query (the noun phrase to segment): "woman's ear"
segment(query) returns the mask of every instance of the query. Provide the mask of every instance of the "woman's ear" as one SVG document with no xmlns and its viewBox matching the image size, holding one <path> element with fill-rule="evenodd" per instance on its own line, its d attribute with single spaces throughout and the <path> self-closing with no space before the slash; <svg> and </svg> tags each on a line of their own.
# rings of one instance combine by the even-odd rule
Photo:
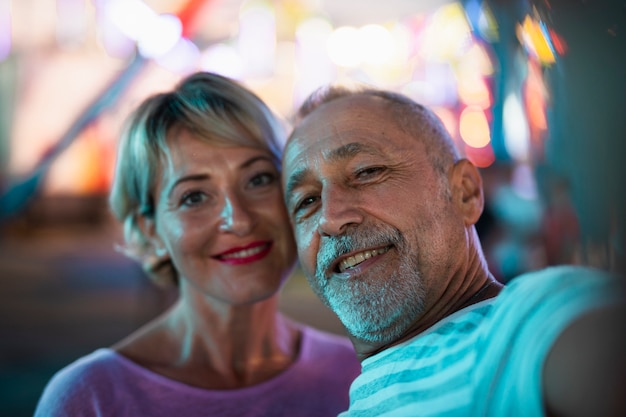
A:
<svg viewBox="0 0 626 417">
<path fill-rule="evenodd" d="M 451 190 L 453 201 L 463 216 L 466 226 L 472 225 L 476 223 L 481 215 L 484 207 L 484 196 L 481 176 L 476 167 L 466 159 L 462 159 L 453 165 L 450 181 Z"/>
<path fill-rule="evenodd" d="M 165 253 L 165 248 L 163 244 L 156 231 L 156 223 L 153 215 L 137 214 L 137 225 L 141 233 L 145 238 L 150 245 L 154 249 L 155 255 L 159 256 L 163 256 Z"/>
</svg>

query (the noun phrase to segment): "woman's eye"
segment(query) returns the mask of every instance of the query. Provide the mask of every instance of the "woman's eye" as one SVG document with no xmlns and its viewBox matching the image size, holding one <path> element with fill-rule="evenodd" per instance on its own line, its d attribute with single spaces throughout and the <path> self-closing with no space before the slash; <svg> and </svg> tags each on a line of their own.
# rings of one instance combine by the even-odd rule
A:
<svg viewBox="0 0 626 417">
<path fill-rule="evenodd" d="M 275 182 L 277 177 L 275 174 L 271 173 L 263 173 L 253 176 L 249 183 L 251 187 L 256 187 L 265 186 L 271 184 Z"/>
<path fill-rule="evenodd" d="M 181 204 L 187 206 L 194 206 L 199 204 L 205 201 L 207 197 L 204 193 L 197 191 L 193 191 L 184 194 L 181 199 Z"/>
</svg>

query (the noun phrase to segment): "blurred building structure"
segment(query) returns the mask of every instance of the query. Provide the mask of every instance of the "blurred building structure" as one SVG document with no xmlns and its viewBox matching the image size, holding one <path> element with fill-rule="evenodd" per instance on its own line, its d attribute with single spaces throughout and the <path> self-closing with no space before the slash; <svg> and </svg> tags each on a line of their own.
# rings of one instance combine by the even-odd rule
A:
<svg viewBox="0 0 626 417">
<path fill-rule="evenodd" d="M 107 211 L 106 197 L 111 181 L 118 133 L 127 114 L 147 95 L 171 88 L 182 76 L 197 70 L 214 71 L 239 80 L 261 96 L 288 124 L 291 115 L 308 93 L 329 82 L 364 83 L 404 93 L 436 110 L 465 156 L 482 169 L 488 206 L 479 226 L 492 270 L 501 281 L 548 264 L 587 261 L 607 268 L 624 263 L 624 183 L 619 155 L 624 155 L 626 120 L 623 111 L 626 10 L 624 1 L 388 0 L 9 0 L 0 0 L 0 284 L 0 415 L 27 416 L 51 373 L 82 354 L 120 338 L 168 306 L 176 295 L 151 288 L 138 266 L 113 249 L 121 233 Z M 342 331 L 334 317 L 317 301 L 298 274 L 286 287 L 283 308 L 294 317 L 337 332 Z"/>
</svg>

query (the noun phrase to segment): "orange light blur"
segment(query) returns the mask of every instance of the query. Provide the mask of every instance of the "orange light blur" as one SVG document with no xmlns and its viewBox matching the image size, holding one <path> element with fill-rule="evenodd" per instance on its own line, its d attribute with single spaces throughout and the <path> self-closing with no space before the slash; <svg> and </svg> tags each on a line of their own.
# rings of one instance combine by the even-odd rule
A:
<svg viewBox="0 0 626 417">
<path fill-rule="evenodd" d="M 459 98 L 463 103 L 469 106 L 475 106 L 484 109 L 488 109 L 491 105 L 491 95 L 486 82 L 482 77 L 467 73 L 461 73 L 457 85 Z"/>
<path fill-rule="evenodd" d="M 460 117 L 459 132 L 463 141 L 468 145 L 475 148 L 481 148 L 489 145 L 491 138 L 489 124 L 482 108 L 475 106 L 469 106 L 463 110 Z"/>
</svg>

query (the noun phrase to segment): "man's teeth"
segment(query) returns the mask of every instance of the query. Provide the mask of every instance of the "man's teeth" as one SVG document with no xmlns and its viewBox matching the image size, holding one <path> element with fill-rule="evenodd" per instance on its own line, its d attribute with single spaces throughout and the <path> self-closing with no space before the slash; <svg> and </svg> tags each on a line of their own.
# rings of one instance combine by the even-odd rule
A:
<svg viewBox="0 0 626 417">
<path fill-rule="evenodd" d="M 241 250 L 241 251 L 231 253 L 224 255 L 221 256 L 222 259 L 236 259 L 249 257 L 259 253 L 263 250 L 265 249 L 266 245 L 261 245 L 263 246 L 258 246 L 253 248 Z"/>
<path fill-rule="evenodd" d="M 366 260 L 389 251 L 389 247 L 384 248 L 364 251 L 356 254 L 345 259 L 340 262 L 339 267 L 339 271 L 342 272 L 357 265 Z"/>
</svg>

